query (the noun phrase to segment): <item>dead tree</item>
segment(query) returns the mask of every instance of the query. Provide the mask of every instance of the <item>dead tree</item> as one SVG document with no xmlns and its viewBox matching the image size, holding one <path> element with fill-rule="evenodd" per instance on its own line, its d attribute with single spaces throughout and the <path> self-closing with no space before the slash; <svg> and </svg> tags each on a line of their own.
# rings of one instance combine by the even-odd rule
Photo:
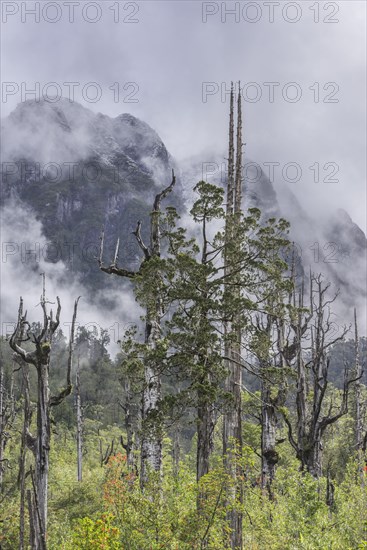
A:
<svg viewBox="0 0 367 550">
<path fill-rule="evenodd" d="M 149 356 L 144 365 L 144 373 L 145 381 L 142 400 L 142 422 L 140 482 L 142 489 L 147 484 L 149 470 L 161 473 L 162 459 L 162 441 L 163 437 L 159 411 L 159 406 L 161 399 L 161 365 L 154 360 L 154 352 L 161 337 L 161 320 L 164 314 L 163 301 L 159 291 L 159 281 L 157 281 L 145 305 L 145 343 L 147 347 Z M 135 279 L 137 275 L 140 275 L 144 264 L 160 257 L 161 253 L 161 237 L 160 226 L 161 202 L 172 190 L 175 184 L 175 176 L 172 169 L 172 180 L 169 186 L 156 195 L 151 213 L 150 236 L 150 245 L 148 246 L 144 243 L 141 233 L 141 222 L 138 221 L 136 229 L 133 233 L 144 256 L 139 270 L 135 272 L 117 267 L 119 247 L 119 239 L 117 243 L 113 262 L 108 266 L 103 265 L 103 252 L 104 236 L 102 232 L 99 260 L 99 266 L 102 271 L 131 279 Z"/>
<path fill-rule="evenodd" d="M 276 468 L 279 458 L 277 445 L 285 441 L 284 437 L 277 441 L 276 434 L 279 423 L 279 409 L 285 406 L 287 395 L 287 384 L 288 366 L 295 357 L 296 351 L 295 345 L 289 345 L 289 336 L 292 330 L 289 324 L 289 316 L 294 315 L 297 310 L 293 299 L 293 290 L 288 291 L 288 301 L 283 291 L 278 291 L 273 287 L 271 295 L 267 299 L 265 309 L 267 313 L 256 316 L 257 333 L 262 338 L 255 354 L 259 363 L 259 376 L 261 383 L 261 478 L 261 488 L 267 491 L 269 498 L 273 499 L 273 492 L 272 485 L 275 478 Z M 293 254 L 290 277 L 294 291 L 295 277 L 295 260 Z"/>
<path fill-rule="evenodd" d="M 26 488 L 26 476 L 27 434 L 29 431 L 32 417 L 32 413 L 30 405 L 30 398 L 29 394 L 30 390 L 29 383 L 29 367 L 25 363 L 22 369 L 23 379 L 24 408 L 23 425 L 19 461 L 18 484 L 20 491 L 20 512 L 19 535 L 19 550 L 24 550 L 25 525 Z"/>
<path fill-rule="evenodd" d="M 226 468 L 233 481 L 233 486 L 228 492 L 228 498 L 231 505 L 227 515 L 231 529 L 230 542 L 232 550 L 242 548 L 242 516 L 239 507 L 243 500 L 243 493 L 240 469 L 238 465 L 238 460 L 242 453 L 242 406 L 241 401 L 242 379 L 241 350 L 241 329 L 239 325 L 239 315 L 235 314 L 232 321 L 228 320 L 224 324 L 225 344 L 225 356 L 230 359 L 226 360 L 227 368 L 226 390 L 231 396 L 231 400 L 228 404 L 224 413 L 223 432 L 223 452 Z M 225 240 L 225 276 L 228 282 L 234 285 L 235 290 L 224 291 L 233 294 L 232 299 L 240 298 L 240 286 L 236 284 L 236 274 L 231 274 L 231 262 L 236 256 L 236 251 L 240 250 L 241 244 L 236 237 L 235 227 L 240 221 L 242 209 L 242 124 L 241 97 L 240 88 L 238 94 L 237 117 L 236 161 L 234 151 L 234 93 L 232 84 L 230 100 L 229 146 Z"/>
<path fill-rule="evenodd" d="M 27 363 L 22 364 L 23 384 L 24 406 L 23 424 L 20 455 L 19 458 L 19 463 L 18 484 L 20 491 L 20 537 L 19 550 L 24 550 L 25 525 L 25 516 L 26 494 L 26 466 L 27 444 L 27 435 L 30 429 L 32 418 L 32 411 L 30 401 L 30 390 L 29 371 L 29 367 Z"/>
<path fill-rule="evenodd" d="M 332 337 L 333 328 L 332 315 L 330 307 L 337 298 L 337 294 L 329 300 L 327 294 L 330 284 L 323 284 L 321 275 L 310 275 L 310 306 L 307 312 L 304 308 L 304 295 L 303 286 L 298 295 L 298 313 L 291 323 L 293 335 L 293 342 L 287 347 L 295 349 L 295 361 L 293 365 L 296 372 L 297 385 L 296 400 L 296 426 L 294 430 L 286 411 L 280 409 L 288 428 L 289 441 L 295 450 L 303 471 L 307 471 L 317 479 L 321 474 L 322 437 L 327 427 L 334 423 L 348 412 L 348 404 L 349 390 L 352 383 L 356 381 L 356 377 L 350 377 L 347 366 L 345 371 L 341 405 L 335 409 L 332 398 L 326 410 L 326 392 L 329 381 L 329 374 L 330 358 L 328 354 L 328 349 L 337 342 L 344 339 L 348 329 L 344 327 L 338 336 Z"/>
<path fill-rule="evenodd" d="M 284 406 L 287 398 L 287 378 L 289 371 L 285 357 L 290 361 L 294 356 L 294 349 L 287 348 L 287 339 L 290 329 L 287 325 L 289 320 L 289 304 L 286 300 L 286 292 L 284 284 L 288 285 L 290 280 L 279 271 L 280 276 L 278 282 L 272 281 L 271 292 L 264 288 L 257 289 L 256 300 L 261 306 L 262 311 L 257 311 L 252 317 L 252 328 L 250 332 L 252 336 L 250 348 L 253 359 L 251 371 L 260 381 L 261 392 L 259 421 L 261 428 L 261 487 L 272 501 L 274 495 L 272 485 L 275 478 L 276 468 L 279 458 L 277 446 L 286 440 L 282 438 L 277 440 L 277 433 L 280 426 L 280 416 L 278 409 Z"/>
<path fill-rule="evenodd" d="M 262 336 L 262 340 L 256 355 L 259 365 L 259 375 L 261 386 L 261 413 L 260 417 L 261 425 L 261 488 L 267 491 L 269 498 L 273 500 L 273 492 L 272 485 L 275 477 L 276 467 L 279 460 L 279 454 L 276 446 L 283 441 L 276 438 L 279 421 L 278 407 L 284 406 L 286 398 L 286 376 L 285 365 L 282 353 L 284 349 L 284 332 L 285 326 L 284 319 L 268 314 L 262 319 L 257 315 L 257 326 L 258 334 Z"/>
<path fill-rule="evenodd" d="M 273 499 L 273 493 L 272 486 L 275 476 L 276 466 L 279 460 L 279 455 L 276 449 L 276 434 L 278 423 L 278 417 L 276 409 L 280 401 L 279 396 L 279 391 L 274 398 L 272 394 L 272 389 L 265 379 L 261 379 L 261 400 L 262 402 L 261 411 L 261 485 L 262 489 L 266 490 L 271 500 Z"/>
<path fill-rule="evenodd" d="M 32 412 L 30 400 L 30 392 L 29 365 L 18 355 L 14 353 L 14 360 L 18 362 L 22 371 L 22 391 L 24 399 L 23 412 L 23 422 L 20 453 L 19 457 L 18 486 L 20 490 L 20 512 L 19 535 L 19 550 L 23 550 L 25 542 L 25 521 L 26 499 L 26 468 L 27 446 L 27 435 L 30 429 L 32 418 Z M 25 331 L 25 324 L 22 325 L 17 343 L 20 344 L 24 341 Z M 23 308 L 23 302 L 21 298 L 18 314 L 18 319 L 21 319 Z"/>
<path fill-rule="evenodd" d="M 83 448 L 83 416 L 81 400 L 80 381 L 80 369 L 79 356 L 76 374 L 75 395 L 75 402 L 77 422 L 77 433 L 76 437 L 77 445 L 77 479 L 80 483 L 82 480 L 82 470 Z"/>
<path fill-rule="evenodd" d="M 27 313 L 23 313 L 23 303 L 21 298 L 17 326 L 9 341 L 11 348 L 25 363 L 33 365 L 37 373 L 37 421 L 36 436 L 32 435 L 27 428 L 26 433 L 26 445 L 32 451 L 35 461 L 33 496 L 29 501 L 33 511 L 30 520 L 37 520 L 33 527 L 37 542 L 35 547 L 43 550 L 46 546 L 47 520 L 47 498 L 50 444 L 51 424 L 51 408 L 61 403 L 70 393 L 72 388 L 71 380 L 72 355 L 74 340 L 74 331 L 79 297 L 75 303 L 70 337 L 68 363 L 66 377 L 66 387 L 56 395 L 50 395 L 49 379 L 50 357 L 52 346 L 52 338 L 59 325 L 61 308 L 60 300 L 57 296 L 57 309 L 55 317 L 52 310 L 48 313 L 45 291 L 45 279 L 43 273 L 43 290 L 40 302 L 43 313 L 43 323 L 39 334 L 35 333 L 26 319 Z M 26 337 L 21 340 L 31 342 L 35 349 L 31 351 L 27 351 L 21 347 L 19 340 L 23 331 Z"/>
</svg>

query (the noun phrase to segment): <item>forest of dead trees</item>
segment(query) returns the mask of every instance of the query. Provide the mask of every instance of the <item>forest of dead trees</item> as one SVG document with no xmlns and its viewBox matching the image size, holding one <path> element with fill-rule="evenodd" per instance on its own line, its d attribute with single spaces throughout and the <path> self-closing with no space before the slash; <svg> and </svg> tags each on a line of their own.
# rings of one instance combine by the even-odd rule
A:
<svg viewBox="0 0 367 550">
<path fill-rule="evenodd" d="M 191 232 L 180 226 L 180 215 L 168 203 L 175 190 L 175 173 L 154 199 L 150 216 L 149 242 L 144 242 L 140 220 L 133 231 L 142 261 L 135 271 L 119 264 L 119 240 L 111 258 L 105 250 L 103 231 L 96 266 L 108 276 L 126 279 L 144 315 L 124 333 L 116 360 L 109 358 L 107 332 L 96 335 L 76 327 L 77 311 L 84 303 L 76 297 L 68 344 L 59 327 L 62 304 L 57 296 L 52 304 L 47 297 L 47 277 L 43 276 L 40 304 L 43 321 L 36 323 L 29 319 L 21 297 L 14 334 L 1 342 L 0 373 L 0 449 L 1 549 L 93 548 L 158 549 L 367 548 L 366 450 L 367 440 L 365 368 L 366 338 L 359 334 L 356 303 L 351 326 L 335 327 L 334 311 L 339 295 L 321 273 L 305 272 L 288 237 L 289 225 L 284 219 L 264 219 L 258 208 L 247 209 L 242 174 L 243 151 L 241 93 L 236 102 L 232 86 L 229 122 L 228 175 L 226 189 L 201 181 L 195 186 L 196 199 L 190 208 Z M 61 487 L 69 482 L 68 497 Z M 298 511 L 288 515 L 294 505 Z"/>
</svg>

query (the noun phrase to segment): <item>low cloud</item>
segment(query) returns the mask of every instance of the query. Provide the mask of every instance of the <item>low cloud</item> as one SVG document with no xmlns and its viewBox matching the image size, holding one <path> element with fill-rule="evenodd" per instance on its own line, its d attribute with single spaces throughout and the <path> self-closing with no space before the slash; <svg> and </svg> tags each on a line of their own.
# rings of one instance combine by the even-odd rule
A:
<svg viewBox="0 0 367 550">
<path fill-rule="evenodd" d="M 1 296 L 2 309 L 1 324 L 3 335 L 10 335 L 16 322 L 20 296 L 22 296 L 25 308 L 28 312 L 28 321 L 33 322 L 42 321 L 42 314 L 39 306 L 42 289 L 42 273 L 46 274 L 46 298 L 51 302 L 56 303 L 56 295 L 60 298 L 62 310 L 61 311 L 60 326 L 66 336 L 69 335 L 75 299 L 80 295 L 77 320 L 78 324 L 86 326 L 91 330 L 95 327 L 99 334 L 101 329 L 107 329 L 111 339 L 110 352 L 114 354 L 119 350 L 118 341 L 130 324 L 138 322 L 141 311 L 134 298 L 132 291 L 122 284 L 120 290 L 111 287 L 108 275 L 106 275 L 106 288 L 96 293 L 91 301 L 90 292 L 83 286 L 75 275 L 68 272 L 66 264 L 62 261 L 49 262 L 45 253 L 48 243 L 42 232 L 42 226 L 30 209 L 12 200 L 1 210 L 2 229 Z M 100 305 L 107 301 L 113 306 L 107 310 Z M 49 305 L 51 309 L 56 305 Z"/>
</svg>

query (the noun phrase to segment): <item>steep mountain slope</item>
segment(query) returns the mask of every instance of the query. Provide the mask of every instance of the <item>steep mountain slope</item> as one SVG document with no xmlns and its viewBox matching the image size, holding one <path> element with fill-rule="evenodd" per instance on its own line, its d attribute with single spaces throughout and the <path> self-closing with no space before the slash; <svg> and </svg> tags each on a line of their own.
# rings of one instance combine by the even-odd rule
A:
<svg viewBox="0 0 367 550">
<path fill-rule="evenodd" d="M 121 115 L 114 119 L 104 115 L 95 114 L 78 104 L 63 100 L 55 104 L 43 100 L 39 102 L 29 101 L 19 105 L 2 124 L 3 145 L 2 157 L 7 166 L 3 171 L 3 200 L 14 199 L 31 207 L 43 225 L 45 237 L 52 243 L 48 255 L 50 260 L 62 259 L 69 270 L 75 271 L 84 283 L 96 288 L 106 284 L 106 278 L 99 272 L 95 258 L 98 254 L 98 245 L 102 227 L 106 234 L 105 250 L 107 263 L 111 258 L 117 238 L 121 236 L 120 265 L 127 263 L 130 267 L 137 261 L 138 250 L 132 233 L 139 219 L 143 220 L 143 235 L 148 236 L 149 213 L 155 194 L 171 182 L 171 169 L 174 163 L 159 136 L 145 123 L 128 114 Z M 171 204 L 179 205 L 180 199 L 180 182 L 178 181 L 176 194 L 170 197 Z"/>
<path fill-rule="evenodd" d="M 173 166 L 179 175 L 176 191 L 169 199 L 169 203 L 183 209 L 184 202 L 189 199 L 195 184 L 201 179 L 225 185 L 226 173 L 224 164 L 204 173 L 202 162 L 194 159 L 178 168 L 157 133 L 144 122 L 126 113 L 113 119 L 103 114 L 96 114 L 76 103 L 64 99 L 54 103 L 45 100 L 23 102 L 2 122 L 3 196 L 4 201 L 14 200 L 31 207 L 42 224 L 45 236 L 52 245 L 48 259 L 53 262 L 62 258 L 68 271 L 75 272 L 83 283 L 94 289 L 104 288 L 107 279 L 97 268 L 96 259 L 101 228 L 105 228 L 106 237 L 105 250 L 106 262 L 111 258 L 117 237 L 121 238 L 119 261 L 131 268 L 136 265 L 140 256 L 132 233 L 138 219 L 143 219 L 143 236 L 147 237 L 150 210 L 154 194 L 170 182 L 170 171 Z M 367 242 L 363 231 L 355 224 L 347 213 L 341 210 L 329 219 L 315 220 L 302 207 L 288 186 L 279 180 L 272 184 L 266 176 L 247 160 L 244 194 L 244 208 L 255 206 L 262 210 L 263 218 L 281 216 L 291 221 L 291 237 L 295 244 L 301 262 L 300 273 L 309 271 L 320 272 L 342 290 L 342 297 L 346 310 L 357 304 L 365 304 L 366 290 L 365 280 Z"/>
</svg>

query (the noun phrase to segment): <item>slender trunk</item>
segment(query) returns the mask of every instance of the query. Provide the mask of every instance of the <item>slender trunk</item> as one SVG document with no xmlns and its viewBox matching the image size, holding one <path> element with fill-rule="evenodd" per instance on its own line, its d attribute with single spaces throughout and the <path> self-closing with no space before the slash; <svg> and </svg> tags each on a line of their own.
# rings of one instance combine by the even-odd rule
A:
<svg viewBox="0 0 367 550">
<path fill-rule="evenodd" d="M 306 468 L 309 460 L 306 456 L 308 452 L 307 449 L 309 444 L 309 440 L 307 432 L 307 414 L 306 397 L 307 393 L 306 388 L 306 380 L 304 364 L 301 354 L 301 350 L 299 347 L 297 357 L 297 391 L 296 396 L 297 418 L 297 438 L 299 450 L 299 458 L 301 461 L 302 469 Z"/>
<path fill-rule="evenodd" d="M 37 515 L 35 511 L 36 507 L 34 496 L 29 488 L 26 493 L 27 498 L 29 519 L 30 532 L 29 534 L 30 546 L 32 550 L 41 550 L 42 549 L 39 533 L 39 527 L 38 522 Z"/>
<path fill-rule="evenodd" d="M 328 470 L 327 475 L 327 482 L 326 499 L 326 503 L 329 508 L 329 518 L 331 519 L 332 515 L 332 511 L 334 506 L 334 498 L 335 488 L 330 478 L 330 473 Z"/>
<path fill-rule="evenodd" d="M 161 399 L 161 365 L 157 363 L 154 353 L 157 348 L 157 344 L 161 336 L 161 320 L 164 314 L 162 298 L 162 282 L 159 272 L 156 272 L 151 296 L 149 296 L 146 311 L 145 342 L 153 357 L 149 357 L 145 365 L 145 381 L 142 404 L 142 427 L 140 483 L 142 490 L 148 481 L 149 469 L 162 476 L 162 453 L 163 429 L 159 406 Z M 170 185 L 155 197 L 151 219 L 150 242 L 150 252 L 141 241 L 139 223 L 136 235 L 143 249 L 146 260 L 153 258 L 160 258 L 161 252 L 160 212 L 161 202 L 172 190 L 175 184 L 175 176 L 172 170 L 172 181 Z"/>
<path fill-rule="evenodd" d="M 262 380 L 262 384 L 261 397 L 262 401 L 261 420 L 262 429 L 261 442 L 262 472 L 261 482 L 262 488 L 267 490 L 270 499 L 273 499 L 272 483 L 275 476 L 275 470 L 279 457 L 276 448 L 276 436 L 277 418 L 275 408 L 271 401 L 271 390 L 268 383 L 264 380 Z"/>
<path fill-rule="evenodd" d="M 13 368 L 11 372 L 10 383 L 10 390 L 9 395 L 10 409 L 12 417 L 14 417 L 15 413 L 15 408 L 14 389 L 14 370 Z"/>
<path fill-rule="evenodd" d="M 209 473 L 210 467 L 210 459 L 213 449 L 213 432 L 214 428 L 213 407 L 212 401 L 208 395 L 208 388 L 212 382 L 209 372 L 200 383 L 197 397 L 198 401 L 197 412 L 197 464 L 196 468 L 197 474 L 197 482 L 199 483 L 202 477 Z M 197 502 L 197 511 L 199 516 L 201 516 L 204 508 L 204 504 L 207 497 L 206 491 L 202 489 L 198 491 Z M 201 541 L 201 549 L 207 548 L 209 543 L 208 532 Z M 205 365 L 205 358 L 201 357 L 198 360 Z"/>
<path fill-rule="evenodd" d="M 307 408 L 307 386 L 304 362 L 299 352 L 297 360 L 298 368 L 297 394 L 296 398 L 297 410 L 297 426 L 298 458 L 300 459 L 302 470 L 308 471 L 313 477 L 318 478 L 321 474 L 321 434 L 319 428 L 319 421 L 315 403 L 317 399 L 320 399 L 319 394 L 320 390 L 318 387 L 314 396 L 314 406 L 312 412 L 312 420 L 311 425 L 308 419 L 310 414 Z M 317 382 L 319 384 L 322 382 L 320 377 Z"/>
<path fill-rule="evenodd" d="M 356 308 L 354 308 L 354 318 L 355 340 L 355 376 L 356 380 L 355 387 L 355 436 L 359 471 L 362 485 L 364 485 L 363 458 L 363 453 L 362 449 L 363 443 L 363 424 L 362 415 L 361 392 L 361 387 L 360 380 L 362 373 L 362 366 L 360 361 L 359 348 L 359 340 Z"/>
<path fill-rule="evenodd" d="M 47 529 L 48 482 L 49 463 L 50 441 L 50 431 L 51 433 L 49 402 L 50 397 L 48 375 L 49 377 L 49 361 L 40 363 L 38 367 L 38 392 L 37 415 L 37 427 L 36 458 L 35 483 L 37 494 L 37 505 L 40 521 L 40 533 L 41 537 L 46 535 Z"/>
<path fill-rule="evenodd" d="M 234 351 L 235 346 L 232 346 L 232 356 L 236 362 L 231 362 L 231 366 L 229 374 L 227 378 L 226 389 L 232 396 L 231 406 L 226 415 L 226 421 L 224 424 L 224 441 L 225 463 L 227 471 L 232 479 L 232 484 L 227 492 L 227 496 L 229 503 L 229 508 L 227 514 L 227 519 L 231 528 L 230 543 L 232 549 L 242 549 L 242 514 L 239 509 L 239 507 L 243 501 L 242 470 L 239 460 L 242 455 L 242 409 L 241 405 L 242 367 L 236 363 L 240 360 L 239 354 Z"/>
<path fill-rule="evenodd" d="M 127 442 L 123 446 L 126 452 L 127 462 L 127 466 L 130 471 L 134 471 L 135 466 L 134 449 L 135 448 L 134 441 L 134 430 L 132 412 L 132 405 L 133 407 L 132 396 L 130 378 L 127 373 L 124 383 L 126 398 L 125 404 L 123 408 L 125 416 L 125 428 L 127 436 Z"/>
<path fill-rule="evenodd" d="M 228 373 L 226 383 L 226 389 L 233 399 L 224 415 L 223 436 L 223 451 L 226 468 L 234 483 L 227 493 L 230 505 L 227 516 L 231 528 L 230 543 L 232 549 L 242 549 L 242 515 L 238 507 L 243 501 L 243 491 L 239 461 L 242 455 L 242 401 L 241 397 L 242 385 L 240 314 L 234 313 L 233 323 L 227 322 L 224 330 L 226 339 L 225 352 L 228 358 L 227 363 Z M 232 258 L 237 256 L 236 251 L 240 251 L 241 244 L 235 236 L 235 225 L 240 222 L 242 207 L 242 125 L 241 94 L 239 88 L 237 111 L 237 132 L 235 176 L 234 172 L 234 144 L 233 135 L 234 131 L 233 114 L 233 88 L 232 86 L 230 110 L 229 155 L 227 197 L 226 246 L 236 244 L 230 254 L 225 254 L 225 263 L 229 266 L 226 270 L 226 274 L 231 274 L 230 266 Z M 232 294 L 232 298 L 239 301 L 241 291 L 238 284 Z M 235 275 L 232 279 L 238 278 Z"/>
<path fill-rule="evenodd" d="M 142 489 L 148 480 L 149 471 L 153 471 L 161 473 L 162 459 L 162 436 L 158 423 L 154 417 L 157 410 L 157 405 L 160 399 L 160 382 L 153 368 L 146 367 L 145 372 L 145 380 L 147 388 L 145 389 L 143 397 L 143 407 L 142 414 L 143 418 L 141 448 L 141 472 L 140 476 Z"/>
<path fill-rule="evenodd" d="M 180 455 L 181 451 L 180 442 L 180 427 L 181 426 L 177 425 L 174 430 L 172 440 L 173 438 L 172 456 L 173 474 L 174 478 L 177 478 L 179 471 Z"/>
<path fill-rule="evenodd" d="M 23 380 L 24 402 L 24 416 L 19 463 L 18 485 L 20 489 L 20 504 L 19 545 L 19 550 L 24 550 L 25 525 L 26 483 L 25 484 L 26 476 L 26 462 L 27 440 L 27 435 L 29 431 L 31 420 L 29 389 L 29 368 L 27 364 L 23 364 Z"/>
<path fill-rule="evenodd" d="M 198 392 L 197 425 L 197 481 L 199 482 L 202 476 L 208 474 L 210 465 L 210 458 L 213 447 L 213 433 L 214 425 L 212 405 L 205 389 Z M 209 377 L 205 385 L 210 384 Z"/>
<path fill-rule="evenodd" d="M 81 400 L 80 387 L 80 382 L 79 361 L 78 364 L 78 369 L 76 375 L 76 403 L 77 425 L 77 479 L 79 482 L 82 481 L 82 462 L 83 440 L 83 420 Z"/>
<path fill-rule="evenodd" d="M 146 363 L 145 368 L 145 384 L 143 393 L 142 414 L 142 430 L 141 453 L 141 471 L 140 478 L 141 486 L 143 489 L 147 482 L 150 470 L 161 474 L 162 460 L 162 429 L 159 417 L 158 406 L 161 399 L 161 375 L 154 361 L 149 359 Z M 159 315 L 157 311 L 153 318 L 148 319 L 146 325 L 145 342 L 150 349 L 150 352 L 154 352 L 160 333 Z"/>
</svg>

